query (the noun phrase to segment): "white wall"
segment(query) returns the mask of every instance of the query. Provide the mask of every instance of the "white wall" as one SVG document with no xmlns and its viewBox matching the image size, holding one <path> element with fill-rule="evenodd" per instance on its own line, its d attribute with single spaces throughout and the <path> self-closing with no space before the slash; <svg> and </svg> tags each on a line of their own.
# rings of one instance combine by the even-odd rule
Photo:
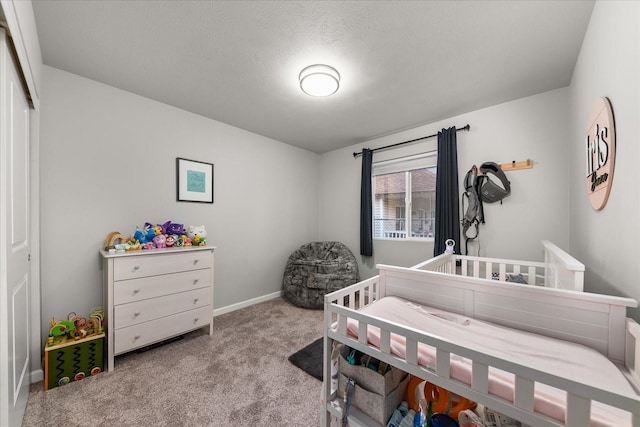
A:
<svg viewBox="0 0 640 427">
<path fill-rule="evenodd" d="M 640 300 L 640 248 L 640 233 L 638 229 L 640 184 L 639 172 L 640 114 L 640 3 L 624 1 L 598 1 L 595 5 L 589 25 L 570 85 L 570 106 L 571 110 L 569 155 L 570 173 L 570 245 L 572 252 L 587 265 L 585 281 L 585 290 L 631 297 Z M 615 168 L 610 196 L 606 205 L 601 211 L 595 211 L 589 203 L 585 187 L 584 142 L 590 110 L 598 97 L 608 97 L 612 104 L 616 129 L 616 149 Z M 630 314 L 640 321 L 640 310 L 630 310 Z"/>
<path fill-rule="evenodd" d="M 99 250 L 109 232 L 117 230 L 129 236 L 146 222 L 163 223 L 168 220 L 196 225 L 204 224 L 208 232 L 207 245 L 216 246 L 215 285 L 215 309 L 280 292 L 285 263 L 291 252 L 301 245 L 318 238 L 318 155 L 215 121 L 199 116 L 50 67 L 45 66 L 41 118 L 41 224 L 43 337 L 47 332 L 50 317 L 63 318 L 71 311 L 88 314 L 91 307 L 102 304 Z M 214 204 L 176 202 L 176 157 L 214 163 Z"/>
<path fill-rule="evenodd" d="M 375 263 L 381 263 L 408 266 L 433 256 L 433 243 L 404 242 L 374 239 L 374 256 L 369 258 L 359 256 L 359 238 L 360 158 L 354 159 L 352 153 L 359 151 L 364 147 L 373 148 L 433 134 L 445 127 L 471 125 L 471 131 L 457 133 L 458 148 L 459 182 L 462 188 L 464 176 L 472 165 L 490 161 L 498 163 L 531 159 L 535 163 L 532 169 L 507 172 L 513 192 L 502 204 L 485 204 L 486 224 L 480 226 L 479 244 L 470 244 L 469 253 L 488 256 L 541 261 L 543 257 L 540 241 L 547 239 L 568 250 L 568 185 L 567 154 L 568 89 L 564 88 L 491 107 L 357 145 L 323 154 L 320 165 L 320 236 L 322 240 L 339 240 L 346 244 L 359 259 L 360 273 L 363 278 L 375 275 Z M 436 149 L 436 138 L 407 146 L 374 154 L 375 161 Z"/>
</svg>

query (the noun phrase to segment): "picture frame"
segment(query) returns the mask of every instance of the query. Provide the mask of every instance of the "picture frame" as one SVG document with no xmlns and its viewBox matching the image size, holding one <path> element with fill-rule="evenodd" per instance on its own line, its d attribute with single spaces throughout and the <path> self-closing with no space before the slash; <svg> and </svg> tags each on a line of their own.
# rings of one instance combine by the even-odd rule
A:
<svg viewBox="0 0 640 427">
<path fill-rule="evenodd" d="M 176 158 L 176 175 L 177 201 L 182 202 L 213 203 L 214 197 L 214 164 L 182 158 Z"/>
</svg>

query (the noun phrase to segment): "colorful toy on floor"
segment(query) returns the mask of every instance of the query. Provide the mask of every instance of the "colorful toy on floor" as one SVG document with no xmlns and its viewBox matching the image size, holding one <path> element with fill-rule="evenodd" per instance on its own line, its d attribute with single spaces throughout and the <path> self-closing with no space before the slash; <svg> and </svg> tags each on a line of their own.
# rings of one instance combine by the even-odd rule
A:
<svg viewBox="0 0 640 427">
<path fill-rule="evenodd" d="M 484 427 L 484 424 L 481 418 L 474 412 L 470 409 L 467 409 L 460 412 L 458 416 L 458 422 L 461 427 Z"/>
<path fill-rule="evenodd" d="M 66 320 L 60 321 L 56 321 L 53 317 L 51 321 L 51 326 L 50 330 L 49 335 L 55 337 L 61 336 L 69 333 L 74 330 L 75 326 L 73 322 Z"/>
<path fill-rule="evenodd" d="M 448 390 L 425 381 L 423 379 L 414 376 L 410 380 L 407 386 L 407 401 L 410 409 L 417 411 L 419 408 L 419 401 L 422 397 L 417 397 L 420 385 L 424 382 L 424 390 L 423 394 L 424 398 L 429 405 L 433 414 L 441 413 L 446 414 L 457 420 L 460 412 L 467 409 L 472 409 L 476 407 L 476 403 L 467 399 L 449 392 Z"/>
<path fill-rule="evenodd" d="M 91 311 L 89 318 L 82 317 L 73 312 L 69 313 L 66 320 L 56 320 L 52 318 L 50 331 L 45 350 L 45 377 L 44 386 L 45 390 L 66 384 L 72 381 L 78 381 L 89 375 L 96 375 L 103 370 L 103 346 L 104 332 L 103 328 L 104 310 L 100 307 L 94 307 Z"/>
<path fill-rule="evenodd" d="M 49 333 L 49 337 L 47 341 L 47 346 L 52 346 L 72 340 L 77 340 L 89 336 L 99 334 L 103 332 L 103 325 L 104 312 L 102 307 L 94 307 L 91 311 L 89 319 L 79 316 L 74 312 L 69 313 L 66 320 L 59 320 L 51 319 L 51 327 Z"/>
<path fill-rule="evenodd" d="M 45 347 L 45 372 L 44 389 L 47 390 L 59 386 L 64 385 L 72 381 L 78 381 L 84 378 L 88 375 L 94 376 L 102 372 L 104 366 L 103 357 L 103 347 L 104 333 L 77 340 L 62 343 L 49 347 Z"/>
</svg>

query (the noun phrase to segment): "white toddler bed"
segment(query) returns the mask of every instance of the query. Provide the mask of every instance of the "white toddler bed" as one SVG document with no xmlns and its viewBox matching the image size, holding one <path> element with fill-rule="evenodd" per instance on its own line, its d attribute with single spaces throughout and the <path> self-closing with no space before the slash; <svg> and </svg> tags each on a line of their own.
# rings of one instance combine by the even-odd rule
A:
<svg viewBox="0 0 640 427">
<path fill-rule="evenodd" d="M 449 274 L 454 274 L 466 277 L 483 278 L 555 288 L 579 291 L 583 291 L 584 273 L 585 269 L 584 265 L 567 253 L 549 241 L 543 240 L 542 244 L 544 251 L 544 262 L 511 260 L 453 254 L 446 253 L 423 262 L 411 268 L 432 271 L 437 271 Z"/>
<path fill-rule="evenodd" d="M 640 326 L 626 316 L 626 307 L 637 307 L 637 301 L 631 299 L 504 282 L 431 270 L 436 263 L 431 260 L 410 268 L 379 266 L 380 275 L 325 296 L 325 341 L 323 397 L 324 424 L 328 425 L 331 417 L 342 418 L 342 402 L 331 394 L 329 377 L 332 342 L 338 341 L 426 380 L 533 426 L 640 426 L 640 398 L 638 394 L 640 363 Z M 546 284 L 558 285 L 548 277 L 562 276 L 567 259 L 561 256 L 547 266 L 554 274 L 544 274 Z M 350 413 L 350 426 L 372 425 L 366 416 L 353 409 Z M 545 246 L 545 250 L 562 254 L 557 247 Z M 536 275 L 526 271 L 529 281 Z"/>
</svg>

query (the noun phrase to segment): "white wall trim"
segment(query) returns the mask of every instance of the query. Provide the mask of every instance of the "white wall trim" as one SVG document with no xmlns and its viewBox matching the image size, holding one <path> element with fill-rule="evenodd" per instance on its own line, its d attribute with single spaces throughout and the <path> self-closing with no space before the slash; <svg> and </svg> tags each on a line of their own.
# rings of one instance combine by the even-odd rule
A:
<svg viewBox="0 0 640 427">
<path fill-rule="evenodd" d="M 30 372 L 30 382 L 31 384 L 39 382 L 44 380 L 44 372 L 41 368 L 36 370 Z"/>
<path fill-rule="evenodd" d="M 214 309 L 213 314 L 214 317 L 231 312 L 257 304 L 263 302 L 277 298 L 282 296 L 282 291 L 278 291 L 273 293 L 241 302 L 229 305 L 225 307 Z"/>
</svg>

